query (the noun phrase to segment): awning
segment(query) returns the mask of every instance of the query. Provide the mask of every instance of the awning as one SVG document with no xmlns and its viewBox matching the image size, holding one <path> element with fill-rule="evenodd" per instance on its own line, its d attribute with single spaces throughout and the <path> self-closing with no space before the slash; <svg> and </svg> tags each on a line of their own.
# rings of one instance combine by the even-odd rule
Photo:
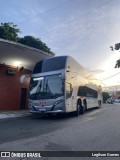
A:
<svg viewBox="0 0 120 160">
<path fill-rule="evenodd" d="M 37 49 L 24 45 L 14 42 L 6 40 L 0 39 L 0 64 L 4 64 L 19 67 L 24 67 L 24 68 L 32 70 L 36 63 L 39 61 L 48 57 L 49 57 L 53 56 L 49 54 Z"/>
</svg>

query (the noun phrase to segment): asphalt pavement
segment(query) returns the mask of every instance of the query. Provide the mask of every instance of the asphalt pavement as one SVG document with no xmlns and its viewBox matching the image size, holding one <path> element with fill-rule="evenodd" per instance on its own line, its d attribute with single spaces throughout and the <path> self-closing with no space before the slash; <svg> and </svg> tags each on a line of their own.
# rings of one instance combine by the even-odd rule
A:
<svg viewBox="0 0 120 160">
<path fill-rule="evenodd" d="M 120 151 L 120 104 L 105 104 L 102 108 L 89 110 L 83 115 L 78 116 L 80 117 L 75 117 L 71 114 L 59 116 L 59 117 L 55 116 L 51 117 L 40 117 L 26 116 L 19 118 L 5 119 L 4 121 L 0 121 L 0 151 L 100 151 Z M 101 160 L 101 159 L 108 160 L 120 160 L 120 157 L 97 157 L 99 158 L 91 157 L 62 157 L 64 158 L 58 157 L 45 157 L 41 159 L 48 160 L 77 160 L 88 160 L 88 159 L 92 160 L 96 159 Z M 29 158 L 20 158 L 22 159 L 26 160 Z M 18 160 L 19 158 L 13 158 Z M 35 159 L 39 159 L 41 158 L 37 158 Z M 14 159 L 10 158 L 8 159 Z"/>
</svg>

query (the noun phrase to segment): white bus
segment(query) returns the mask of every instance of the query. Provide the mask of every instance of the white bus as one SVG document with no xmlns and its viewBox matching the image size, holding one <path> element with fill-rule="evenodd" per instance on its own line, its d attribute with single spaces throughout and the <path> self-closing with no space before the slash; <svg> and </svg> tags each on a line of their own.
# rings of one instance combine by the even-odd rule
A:
<svg viewBox="0 0 120 160">
<path fill-rule="evenodd" d="M 96 107 L 100 107 L 102 102 L 102 93 L 101 89 L 100 82 L 96 80 L 96 79 L 71 57 L 69 56 L 57 56 L 59 57 L 54 57 L 48 58 L 38 62 L 34 67 L 30 82 L 29 95 L 29 111 L 32 113 L 50 114 L 57 113 L 63 113 L 74 112 L 76 115 L 83 114 L 85 110 L 89 108 Z"/>
</svg>

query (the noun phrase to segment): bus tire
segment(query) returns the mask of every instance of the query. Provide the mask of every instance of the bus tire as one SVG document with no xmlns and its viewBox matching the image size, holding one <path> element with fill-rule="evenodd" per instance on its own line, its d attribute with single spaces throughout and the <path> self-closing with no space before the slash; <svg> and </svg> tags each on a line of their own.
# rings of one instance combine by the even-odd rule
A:
<svg viewBox="0 0 120 160">
<path fill-rule="evenodd" d="M 84 107 L 85 112 L 87 109 L 87 102 L 85 98 L 83 101 Z"/>
<path fill-rule="evenodd" d="M 81 100 L 79 99 L 78 98 L 77 105 L 75 113 L 75 116 L 79 116 L 80 112 L 80 108 Z"/>
<path fill-rule="evenodd" d="M 81 105 L 80 108 L 80 114 L 84 114 L 85 111 L 84 106 Z"/>
<path fill-rule="evenodd" d="M 79 104 L 79 106 L 80 114 L 84 114 L 85 110 L 85 106 L 83 104 L 82 106 L 82 101 L 80 99 Z"/>
</svg>

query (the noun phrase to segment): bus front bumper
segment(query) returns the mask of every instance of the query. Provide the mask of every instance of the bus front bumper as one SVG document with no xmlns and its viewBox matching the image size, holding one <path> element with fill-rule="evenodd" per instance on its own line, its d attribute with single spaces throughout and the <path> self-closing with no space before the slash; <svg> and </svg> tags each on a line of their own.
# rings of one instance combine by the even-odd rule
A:
<svg viewBox="0 0 120 160">
<path fill-rule="evenodd" d="M 61 106 L 55 107 L 53 109 L 53 106 L 41 107 L 37 106 L 33 106 L 29 105 L 29 112 L 32 113 L 39 113 L 43 114 L 52 113 L 65 113 L 64 109 L 65 108 Z"/>
<path fill-rule="evenodd" d="M 36 114 L 34 113 L 38 114 L 37 113 L 41 114 L 45 114 L 52 113 L 50 114 L 55 113 L 66 113 L 62 110 L 58 110 L 52 111 L 35 111 L 31 110 L 28 112 L 32 113 Z"/>
</svg>

